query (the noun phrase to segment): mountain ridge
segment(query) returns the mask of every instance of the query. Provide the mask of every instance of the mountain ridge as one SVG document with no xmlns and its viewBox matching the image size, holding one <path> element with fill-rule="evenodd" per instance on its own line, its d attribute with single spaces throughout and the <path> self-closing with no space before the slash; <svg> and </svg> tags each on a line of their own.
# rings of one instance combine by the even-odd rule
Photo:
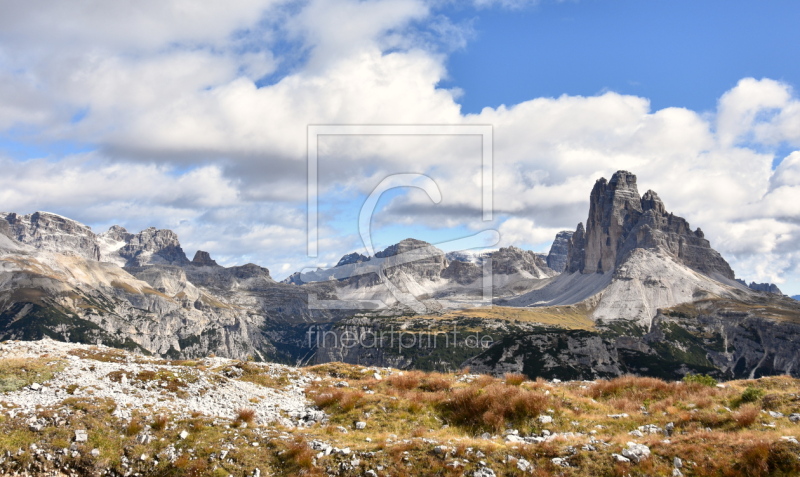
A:
<svg viewBox="0 0 800 477">
<path fill-rule="evenodd" d="M 452 370 L 467 364 L 492 373 L 521 372 L 531 376 L 653 374 L 667 367 L 674 378 L 693 371 L 731 377 L 800 372 L 800 355 L 793 344 L 800 333 L 800 304 L 774 293 L 771 286 L 742 284 L 698 228 L 693 231 L 685 220 L 670 213 L 653 190 L 639 196 L 635 175 L 619 170 L 610 180 L 598 179 L 591 193 L 587 226 L 557 233 L 548 255 L 511 246 L 475 253 L 445 252 L 420 239 L 405 239 L 369 257 L 357 252 L 344 255 L 334 267 L 296 273 L 277 283 L 266 268 L 254 264 L 220 267 L 208 252 L 198 250 L 190 261 L 174 232 L 151 227 L 134 234 L 117 225 L 100 234 L 75 221 L 41 211 L 26 216 L 3 212 L 0 222 L 0 339 L 38 339 L 45 336 L 63 341 L 98 342 L 172 358 L 195 358 L 213 353 L 230 358 L 322 363 L 335 360 L 372 365 Z M 358 336 L 408 329 L 438 330 L 444 325 L 470 332 L 481 331 L 491 340 L 488 349 L 470 347 L 465 336 L 456 341 L 457 350 L 349 347 L 340 345 L 346 333 Z M 566 340 L 566 351 L 553 354 L 554 338 Z M 315 332 L 329 333 L 334 342 L 313 342 Z M 580 330 L 557 325 L 562 314 L 566 323 L 582 323 Z M 504 305 L 488 314 L 480 306 Z M 606 363 L 600 367 L 586 364 L 585 359 Z M 722 353 L 717 342 L 733 343 Z M 561 274 L 548 265 L 564 266 Z"/>
</svg>

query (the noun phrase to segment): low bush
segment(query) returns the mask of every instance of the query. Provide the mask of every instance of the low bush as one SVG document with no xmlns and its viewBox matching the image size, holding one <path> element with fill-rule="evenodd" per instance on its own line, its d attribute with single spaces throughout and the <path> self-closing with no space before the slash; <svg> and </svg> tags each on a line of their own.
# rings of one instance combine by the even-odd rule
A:
<svg viewBox="0 0 800 477">
<path fill-rule="evenodd" d="M 752 425 L 756 420 L 760 412 L 760 407 L 754 404 L 746 404 L 734 413 L 733 417 L 739 427 L 748 427 Z"/>
<path fill-rule="evenodd" d="M 474 431 L 485 430 L 499 431 L 503 429 L 506 424 L 519 425 L 532 420 L 548 408 L 548 397 L 541 392 L 529 390 L 521 387 L 508 385 L 501 382 L 496 382 L 483 387 L 477 384 L 454 390 L 451 395 L 439 405 L 444 417 L 453 423 L 470 429 Z"/>
<path fill-rule="evenodd" d="M 524 374 L 516 373 L 506 373 L 505 376 L 505 383 L 509 385 L 516 386 L 520 385 L 528 379 Z"/>
<path fill-rule="evenodd" d="M 334 408 L 346 412 L 351 410 L 361 403 L 364 396 L 363 392 L 357 390 L 337 389 L 332 390 L 310 395 L 309 396 L 318 408 L 323 409 Z"/>
<path fill-rule="evenodd" d="M 162 431 L 167 428 L 168 420 L 167 416 L 162 414 L 162 415 L 157 416 L 154 420 L 149 426 L 155 431 Z"/>
<path fill-rule="evenodd" d="M 387 382 L 393 387 L 402 390 L 411 390 L 417 388 L 421 382 L 423 373 L 418 371 L 411 371 L 407 372 L 400 372 L 392 375 L 387 378 Z"/>
<path fill-rule="evenodd" d="M 236 416 L 234 422 L 238 424 L 239 423 L 246 423 L 249 425 L 253 423 L 256 416 L 256 412 L 251 408 L 241 408 L 236 410 Z"/>
<path fill-rule="evenodd" d="M 740 397 L 740 403 L 751 403 L 757 401 L 763 397 L 764 393 L 762 389 L 751 387 L 747 387 L 742 393 Z"/>
<path fill-rule="evenodd" d="M 639 402 L 658 400 L 662 399 L 674 393 L 674 385 L 659 379 L 655 378 L 631 376 L 625 376 L 606 381 L 600 381 L 594 384 L 589 388 L 588 393 L 593 399 L 626 398 L 632 401 Z"/>
<path fill-rule="evenodd" d="M 713 387 L 717 385 L 718 383 L 716 379 L 708 375 L 700 374 L 688 374 L 683 378 L 683 382 L 689 384 L 694 383 L 706 386 Z"/>
</svg>

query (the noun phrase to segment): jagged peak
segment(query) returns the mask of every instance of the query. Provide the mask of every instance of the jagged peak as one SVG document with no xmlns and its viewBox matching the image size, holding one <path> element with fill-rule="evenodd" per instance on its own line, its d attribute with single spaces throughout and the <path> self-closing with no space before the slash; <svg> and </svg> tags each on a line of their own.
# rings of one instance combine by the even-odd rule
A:
<svg viewBox="0 0 800 477">
<path fill-rule="evenodd" d="M 649 190 L 642 196 L 641 202 L 643 211 L 653 210 L 660 214 L 665 214 L 666 210 L 665 206 L 663 202 L 660 198 L 655 191 Z"/>
<path fill-rule="evenodd" d="M 127 229 L 125 227 L 118 225 L 112 225 L 105 233 L 105 234 L 112 233 L 128 233 Z"/>
<path fill-rule="evenodd" d="M 371 257 L 364 255 L 357 252 L 352 252 L 352 253 L 344 255 L 338 262 L 335 266 L 338 267 L 350 264 L 354 264 L 369 261 Z"/>
<path fill-rule="evenodd" d="M 215 260 L 213 260 L 208 252 L 200 250 L 198 250 L 195 255 L 192 261 L 193 264 L 204 266 L 219 266 Z"/>
<path fill-rule="evenodd" d="M 648 190 L 642 197 L 638 195 L 635 174 L 621 170 L 615 173 L 610 181 L 597 180 L 591 194 L 589 213 L 585 233 L 580 223 L 571 240 L 566 272 L 603 273 L 613 271 L 634 250 L 640 248 L 661 250 L 682 264 L 713 277 L 718 276 L 732 279 L 734 274 L 729 265 L 710 245 L 700 229 L 692 231 L 687 220 L 667 212 L 663 202 L 654 191 Z"/>
<path fill-rule="evenodd" d="M 608 183 L 617 187 L 621 186 L 631 188 L 636 188 L 637 176 L 629 171 L 619 170 L 613 174 L 611 179 Z"/>
</svg>

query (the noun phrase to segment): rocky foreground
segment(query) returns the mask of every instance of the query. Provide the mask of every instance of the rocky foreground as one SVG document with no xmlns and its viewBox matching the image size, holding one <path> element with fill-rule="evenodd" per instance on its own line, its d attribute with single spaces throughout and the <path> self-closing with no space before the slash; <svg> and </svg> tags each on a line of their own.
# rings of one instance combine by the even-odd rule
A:
<svg viewBox="0 0 800 477">
<path fill-rule="evenodd" d="M 468 373 L 446 374 L 353 366 L 336 363 L 300 368 L 211 357 L 188 361 L 168 361 L 109 348 L 43 340 L 36 342 L 6 341 L 0 346 L 0 472 L 6 475 L 367 475 L 461 475 L 480 477 L 507 475 L 666 475 L 670 476 L 753 475 L 798 475 L 800 468 L 800 380 L 782 376 L 717 384 L 712 378 L 694 376 L 677 383 L 650 378 L 624 377 L 608 381 L 532 381 L 514 373 L 501 378 Z"/>
</svg>

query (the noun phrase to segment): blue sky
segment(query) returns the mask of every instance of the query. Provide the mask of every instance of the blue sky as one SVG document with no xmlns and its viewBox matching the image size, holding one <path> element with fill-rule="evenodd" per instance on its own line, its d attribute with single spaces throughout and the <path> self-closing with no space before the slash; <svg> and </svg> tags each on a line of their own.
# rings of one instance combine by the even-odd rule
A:
<svg viewBox="0 0 800 477">
<path fill-rule="evenodd" d="M 55 6 L 34 0 L 0 6 L 0 209 L 25 213 L 46 209 L 88 223 L 99 231 L 116 222 L 136 231 L 151 225 L 176 230 L 190 256 L 200 247 L 227 265 L 251 261 L 268 266 L 277 279 L 306 266 L 327 265 L 361 246 L 356 223 L 361 203 L 385 175 L 401 172 L 428 174 L 440 187 L 444 200 L 438 205 L 413 192 L 395 191 L 383 199 L 373 223 L 376 242 L 384 246 L 410 236 L 439 243 L 490 228 L 500 230 L 501 242 L 545 252 L 556 232 L 586 220 L 589 192 L 595 179 L 625 168 L 638 174 L 641 192 L 653 187 L 671 210 L 702 230 L 744 279 L 777 282 L 787 292 L 800 291 L 800 201 L 800 64 L 800 3 L 788 1 L 706 1 L 344 0 L 240 0 L 188 9 L 178 0 L 103 2 L 88 0 Z M 306 128 L 308 124 L 493 124 L 495 142 L 495 218 L 487 223 L 480 219 L 477 148 L 468 140 L 366 138 L 330 143 L 322 156 L 320 258 L 305 257 Z"/>
<path fill-rule="evenodd" d="M 452 15 L 454 22 L 470 21 L 475 33 L 466 47 L 453 53 L 447 62 L 450 79 L 442 85 L 462 88 L 466 93 L 460 101 L 465 112 L 476 113 L 484 107 L 518 103 L 538 96 L 593 95 L 608 90 L 650 98 L 652 108 L 685 107 L 702 111 L 713 110 L 719 97 L 744 77 L 768 77 L 797 85 L 800 78 L 800 31 L 796 28 L 800 14 L 800 3 L 789 1 L 637 1 L 590 1 L 543 2 L 536 6 L 511 11 L 503 9 L 474 10 L 470 8 L 457 9 Z"/>
</svg>

